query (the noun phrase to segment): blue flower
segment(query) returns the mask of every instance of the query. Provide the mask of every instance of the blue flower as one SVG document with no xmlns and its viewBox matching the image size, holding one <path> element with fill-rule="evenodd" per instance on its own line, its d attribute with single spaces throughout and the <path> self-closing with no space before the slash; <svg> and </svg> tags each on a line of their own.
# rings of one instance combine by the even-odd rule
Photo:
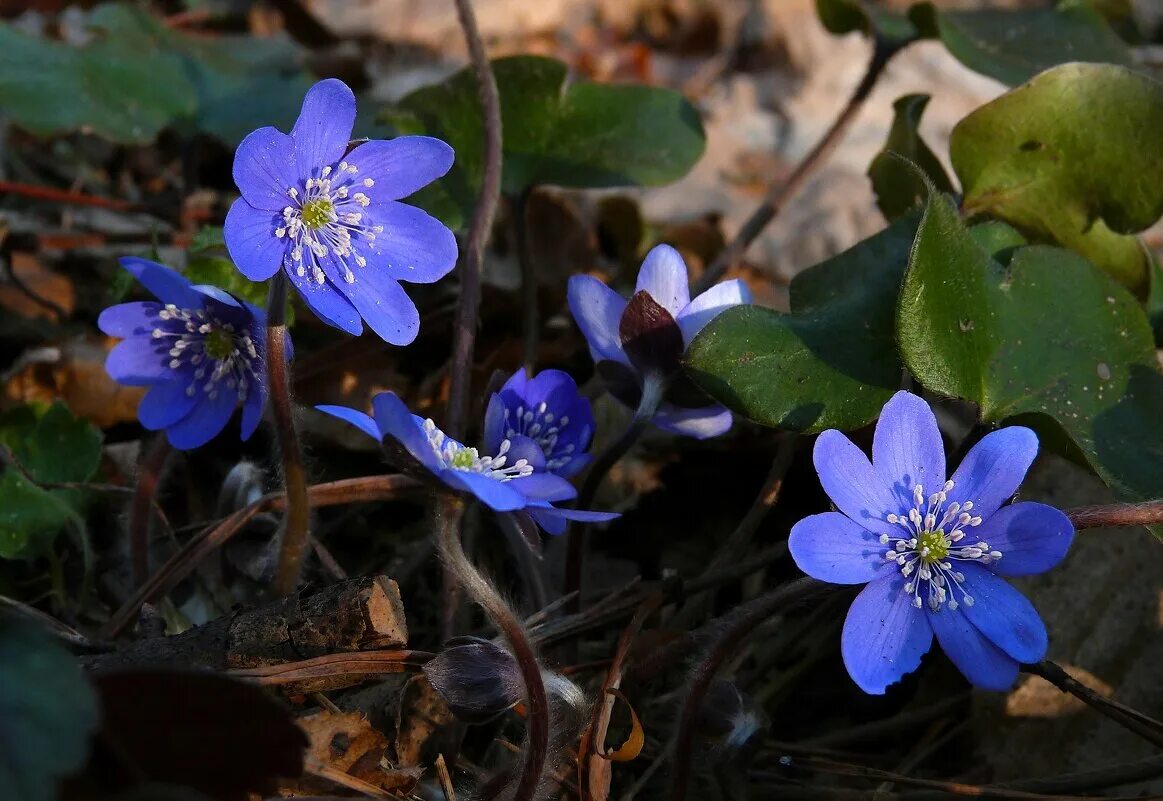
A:
<svg viewBox="0 0 1163 801">
<path fill-rule="evenodd" d="M 141 258 L 122 258 L 120 264 L 158 299 L 154 301 L 123 303 L 103 310 L 97 324 L 106 335 L 125 338 L 107 356 L 106 371 L 120 384 L 149 387 L 137 410 L 142 425 L 149 430 L 164 429 L 170 444 L 179 449 L 195 449 L 220 433 L 240 403 L 242 407 L 242 440 L 248 439 L 260 423 L 266 400 L 265 371 L 265 316 L 261 310 L 214 287 L 191 285 L 187 279 L 165 266 Z"/>
<path fill-rule="evenodd" d="M 532 439 L 540 448 L 546 461 L 546 470 L 564 477 L 574 476 L 591 460 L 588 450 L 594 430 L 594 420 L 589 402 L 580 395 L 575 381 L 566 373 L 556 370 L 545 370 L 530 378 L 523 368 L 508 379 L 499 392 L 492 395 L 485 415 L 484 432 L 484 448 L 492 453 L 501 447 L 503 440 L 523 436 Z"/>
<path fill-rule="evenodd" d="M 228 250 L 241 272 L 254 282 L 271 278 L 281 267 L 315 315 L 329 324 L 356 336 L 362 332 L 361 317 L 383 340 L 400 346 L 414 341 L 419 329 L 419 313 L 399 282 L 432 283 L 446 275 L 455 265 L 458 247 L 452 232 L 426 213 L 400 201 L 446 173 L 453 163 L 453 150 L 441 140 L 417 135 L 363 142 L 347 152 L 356 113 L 355 96 L 343 82 L 333 79 L 319 82 L 307 92 L 299 117 L 289 135 L 267 126 L 250 133 L 237 148 L 232 174 L 243 196 L 232 205 L 223 230 Z"/>
<path fill-rule="evenodd" d="M 546 470 L 546 459 L 540 446 L 530 438 L 520 435 L 502 440 L 492 455 L 486 455 L 449 437 L 430 420 L 413 415 L 395 393 L 380 393 L 374 398 L 372 416 L 342 406 L 317 406 L 319 410 L 350 423 L 382 444 L 390 461 L 403 472 L 424 481 L 472 495 L 494 511 L 505 513 L 527 513 L 551 533 L 559 533 L 565 529 L 565 520 L 607 521 L 619 515 L 555 508 L 552 503 L 577 497 L 576 489 L 564 478 Z"/>
<path fill-rule="evenodd" d="M 718 436 L 728 431 L 732 424 L 731 412 L 703 395 L 678 373 L 681 354 L 703 327 L 728 307 L 752 302 L 744 282 L 735 279 L 717 284 L 691 301 L 689 293 L 687 268 L 679 253 L 668 245 L 658 245 L 649 252 L 640 269 L 634 297 L 628 301 L 593 276 L 573 276 L 568 283 L 568 301 L 572 314 L 589 346 L 597 368 L 615 398 L 634 409 L 639 404 L 646 378 L 659 378 L 668 382 L 668 392 L 651 421 L 664 430 L 701 439 Z"/>
<path fill-rule="evenodd" d="M 1063 559 L 1073 539 L 1073 525 L 1061 511 L 1040 503 L 1020 502 L 1007 505 L 1037 454 L 1038 441 L 1031 429 L 1015 426 L 991 432 L 972 448 L 948 481 L 941 437 L 933 413 L 923 399 L 900 391 L 885 405 L 875 431 L 872 462 L 838 430 L 823 431 L 815 445 L 814 462 L 823 487 L 839 511 L 810 516 L 793 526 L 788 546 L 797 565 L 811 577 L 837 584 L 865 584 L 847 614 L 842 635 L 842 655 L 849 674 L 864 691 L 877 694 L 917 667 L 935 635 L 946 654 L 972 684 L 986 689 L 1007 690 L 1018 676 L 1019 664 L 1041 661 L 1047 649 L 1047 632 L 1033 605 L 1001 577 L 1044 573 Z"/>
</svg>

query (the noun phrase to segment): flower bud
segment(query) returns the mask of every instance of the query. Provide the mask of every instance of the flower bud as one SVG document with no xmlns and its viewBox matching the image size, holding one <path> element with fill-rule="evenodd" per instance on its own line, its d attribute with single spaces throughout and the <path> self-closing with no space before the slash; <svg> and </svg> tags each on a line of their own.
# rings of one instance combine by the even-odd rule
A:
<svg viewBox="0 0 1163 801">
<path fill-rule="evenodd" d="M 522 698 L 523 684 L 518 664 L 512 655 L 503 647 L 494 642 L 476 637 L 466 636 L 449 639 L 442 651 L 424 666 L 423 671 L 430 684 L 440 695 L 459 719 L 469 723 L 482 723 L 511 708 Z"/>
</svg>

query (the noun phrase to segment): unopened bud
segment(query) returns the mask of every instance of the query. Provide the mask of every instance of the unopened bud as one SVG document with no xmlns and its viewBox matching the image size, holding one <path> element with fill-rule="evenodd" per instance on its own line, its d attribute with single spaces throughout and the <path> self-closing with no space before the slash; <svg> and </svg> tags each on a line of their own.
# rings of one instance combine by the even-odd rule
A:
<svg viewBox="0 0 1163 801">
<path fill-rule="evenodd" d="M 449 640 L 442 651 L 424 666 L 423 671 L 430 684 L 443 699 L 458 718 L 469 723 L 482 723 L 515 706 L 522 698 L 523 684 L 517 662 L 507 650 L 497 643 L 477 637 L 465 636 Z"/>
</svg>

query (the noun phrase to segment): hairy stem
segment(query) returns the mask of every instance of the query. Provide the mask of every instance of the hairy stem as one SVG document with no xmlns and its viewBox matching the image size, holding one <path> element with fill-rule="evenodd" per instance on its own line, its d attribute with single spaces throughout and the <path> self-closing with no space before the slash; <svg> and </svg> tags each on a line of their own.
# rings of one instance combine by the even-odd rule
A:
<svg viewBox="0 0 1163 801">
<path fill-rule="evenodd" d="M 721 668 L 735 652 L 740 643 L 757 627 L 778 611 L 811 595 L 830 589 L 828 585 L 809 578 L 803 578 L 780 586 L 738 608 L 725 619 L 723 627 L 697 666 L 681 713 L 677 733 L 672 775 L 673 779 L 670 801 L 684 801 L 687 793 L 695 733 L 694 724 L 707 692 Z"/>
<path fill-rule="evenodd" d="M 589 509 L 599 488 L 612 467 L 629 451 L 650 422 L 662 401 L 665 390 L 665 380 L 655 376 L 648 376 L 645 380 L 639 405 L 630 424 L 620 437 L 599 455 L 589 469 L 579 494 L 576 508 Z M 565 594 L 578 593 L 566 607 L 566 614 L 575 613 L 580 607 L 580 594 L 582 587 L 586 545 L 586 528 L 570 524 L 567 531 L 567 552 L 565 572 Z"/>
<path fill-rule="evenodd" d="M 1125 526 L 1142 526 L 1163 524 L 1163 500 L 1154 500 L 1140 503 L 1126 503 L 1081 507 L 1065 510 L 1065 513 L 1077 529 Z"/>
<path fill-rule="evenodd" d="M 704 291 L 717 281 L 745 252 L 750 245 L 782 209 L 787 200 L 801 189 L 813 172 L 824 163 L 853 123 L 892 57 L 910 42 L 887 42 L 877 38 L 872 55 L 864 76 L 839 114 L 822 137 L 785 180 L 773 184 L 760 205 L 745 222 L 733 239 L 711 264 L 697 282 L 695 289 L 696 293 Z"/>
<path fill-rule="evenodd" d="M 438 509 L 453 512 L 450 517 L 437 519 L 437 543 L 444 561 L 470 597 L 480 605 L 505 638 L 519 667 L 525 687 L 525 700 L 528 724 L 523 766 L 513 797 L 514 801 L 531 801 L 537 792 L 547 755 L 549 735 L 549 709 L 540 666 L 521 621 L 493 586 L 468 559 L 461 545 L 458 523 L 463 513 L 463 501 L 452 497 L 447 503 L 439 504 Z"/>
<path fill-rule="evenodd" d="M 129 533 L 133 581 L 134 587 L 142 587 L 149 575 L 149 534 L 151 521 L 154 515 L 154 503 L 162 472 L 171 449 L 163 432 L 158 432 L 142 445 L 137 468 L 137 480 L 130 508 Z"/>
<path fill-rule="evenodd" d="M 285 273 L 280 270 L 271 281 L 267 309 L 266 354 L 268 386 L 281 458 L 286 501 L 277 566 L 272 589 L 277 596 L 289 595 L 297 587 L 308 542 L 310 508 L 302 452 L 294 422 L 286 344 L 287 340 L 286 318 L 287 280 Z"/>
<path fill-rule="evenodd" d="M 1022 670 L 1042 678 L 1064 692 L 1072 695 L 1097 711 L 1158 748 L 1163 749 L 1163 723 L 1144 714 L 1103 696 L 1071 677 L 1062 667 L 1051 661 L 1046 660 L 1036 664 L 1023 665 Z"/>
</svg>

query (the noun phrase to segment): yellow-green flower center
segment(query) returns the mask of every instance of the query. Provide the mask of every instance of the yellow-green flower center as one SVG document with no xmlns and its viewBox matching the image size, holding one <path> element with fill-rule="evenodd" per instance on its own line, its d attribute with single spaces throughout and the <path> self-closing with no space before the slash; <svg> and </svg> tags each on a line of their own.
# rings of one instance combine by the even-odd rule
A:
<svg viewBox="0 0 1163 801">
<path fill-rule="evenodd" d="M 475 449 L 470 448 L 466 448 L 456 452 L 452 457 L 450 461 L 450 466 L 455 469 L 469 469 L 473 467 L 477 460 L 477 453 Z"/>
<path fill-rule="evenodd" d="M 222 329 L 214 329 L 205 336 L 204 347 L 207 354 L 215 360 L 223 360 L 229 358 L 235 351 L 234 337 L 231 333 Z"/>
<path fill-rule="evenodd" d="M 944 533 L 939 530 L 923 532 L 918 538 L 918 549 L 924 564 L 930 564 L 942 561 L 949 555 L 950 545 Z"/>
<path fill-rule="evenodd" d="M 334 214 L 334 206 L 331 200 L 324 198 L 317 198 L 303 203 L 301 210 L 301 218 L 304 225 L 309 229 L 316 230 L 323 228 L 331 221 Z"/>
</svg>

